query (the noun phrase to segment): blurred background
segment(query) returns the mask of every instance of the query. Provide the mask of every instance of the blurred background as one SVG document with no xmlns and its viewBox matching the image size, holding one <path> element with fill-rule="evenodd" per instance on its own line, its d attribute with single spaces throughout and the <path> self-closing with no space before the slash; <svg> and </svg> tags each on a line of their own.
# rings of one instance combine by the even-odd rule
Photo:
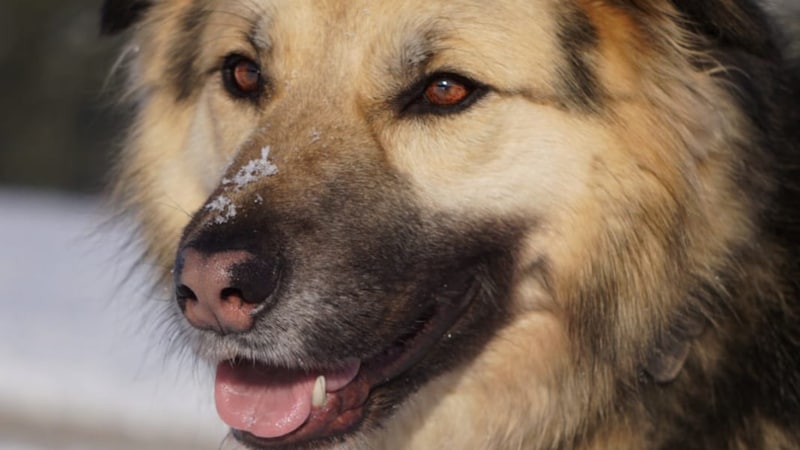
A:
<svg viewBox="0 0 800 450">
<path fill-rule="evenodd" d="M 98 36 L 98 14 L 102 0 L 0 0 L 0 450 L 51 450 L 216 449 L 225 431 L 213 411 L 210 375 L 190 359 L 171 356 L 167 350 L 169 337 L 162 312 L 170 293 L 151 291 L 147 271 L 131 271 L 138 249 L 125 245 L 130 234 L 122 224 L 107 225 L 110 213 L 104 208 L 101 194 L 113 155 L 119 146 L 124 114 L 113 107 L 116 82 L 105 83 L 123 39 Z M 800 0 L 772 0 L 781 4 L 779 18 L 800 32 Z"/>
<path fill-rule="evenodd" d="M 152 291 L 147 271 L 132 270 L 138 249 L 127 244 L 130 234 L 123 224 L 111 222 L 101 194 L 113 155 L 120 145 L 124 119 L 120 109 L 113 107 L 118 80 L 106 82 L 123 39 L 98 36 L 100 0 L 0 0 L 0 450 L 139 450 L 216 449 L 226 432 L 214 413 L 210 374 L 189 358 L 170 355 L 168 326 L 163 312 L 170 294 Z"/>
</svg>

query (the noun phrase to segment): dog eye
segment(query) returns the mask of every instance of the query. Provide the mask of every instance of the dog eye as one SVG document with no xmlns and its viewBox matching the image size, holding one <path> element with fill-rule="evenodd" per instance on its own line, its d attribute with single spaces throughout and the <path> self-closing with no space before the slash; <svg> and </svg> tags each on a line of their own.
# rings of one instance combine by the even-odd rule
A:
<svg viewBox="0 0 800 450">
<path fill-rule="evenodd" d="M 424 95 L 426 101 L 433 105 L 443 107 L 451 107 L 457 105 L 466 99 L 470 92 L 469 87 L 458 81 L 446 78 L 436 80 L 429 84 L 425 90 Z"/>
<path fill-rule="evenodd" d="M 227 57 L 223 64 L 223 80 L 227 91 L 235 97 L 255 99 L 262 93 L 264 86 L 261 70 L 257 63 L 241 55 L 235 54 Z"/>
<path fill-rule="evenodd" d="M 409 114 L 437 114 L 441 115 L 455 113 L 467 108 L 473 104 L 488 91 L 486 86 L 460 75 L 449 73 L 438 73 L 426 78 L 410 89 L 408 93 L 401 96 L 401 100 L 406 99 L 403 103 L 402 112 Z"/>
</svg>

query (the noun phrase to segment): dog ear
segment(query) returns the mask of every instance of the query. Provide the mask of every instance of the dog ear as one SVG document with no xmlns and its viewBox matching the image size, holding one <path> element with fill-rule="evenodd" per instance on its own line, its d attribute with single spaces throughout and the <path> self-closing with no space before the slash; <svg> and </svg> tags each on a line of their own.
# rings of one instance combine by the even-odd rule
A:
<svg viewBox="0 0 800 450">
<path fill-rule="evenodd" d="M 108 35 L 112 35 L 122 31 L 127 28 L 140 19 L 142 15 L 152 4 L 152 0 L 105 0 L 101 10 L 101 23 L 100 29 L 102 34 Z"/>
</svg>

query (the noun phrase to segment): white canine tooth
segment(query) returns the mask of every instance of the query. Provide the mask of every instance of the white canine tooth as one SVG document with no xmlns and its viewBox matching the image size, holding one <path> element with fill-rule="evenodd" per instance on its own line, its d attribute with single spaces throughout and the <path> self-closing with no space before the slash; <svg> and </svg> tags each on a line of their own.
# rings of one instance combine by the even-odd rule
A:
<svg viewBox="0 0 800 450">
<path fill-rule="evenodd" d="M 320 407 L 324 405 L 326 397 L 326 379 L 322 374 L 316 380 L 314 386 L 312 394 L 312 405 L 315 407 Z"/>
</svg>

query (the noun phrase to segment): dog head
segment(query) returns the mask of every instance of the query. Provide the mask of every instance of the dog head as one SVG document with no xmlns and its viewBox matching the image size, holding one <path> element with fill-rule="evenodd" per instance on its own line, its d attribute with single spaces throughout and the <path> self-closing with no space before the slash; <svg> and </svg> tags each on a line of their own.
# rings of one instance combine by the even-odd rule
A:
<svg viewBox="0 0 800 450">
<path fill-rule="evenodd" d="M 199 354 L 218 364 L 217 404 L 236 437 L 257 447 L 314 446 L 432 428 L 425 415 L 473 422 L 500 435 L 518 419 L 535 423 L 536 432 L 519 439 L 554 441 L 587 425 L 613 403 L 619 385 L 634 384 L 643 371 L 656 380 L 670 381 L 679 373 L 703 311 L 689 309 L 687 298 L 722 289 L 718 273 L 727 267 L 731 248 L 746 244 L 754 233 L 747 192 L 770 190 L 755 180 L 744 188 L 735 161 L 752 159 L 742 149 L 753 126 L 713 72 L 721 63 L 702 47 L 723 42 L 754 58 L 771 58 L 775 50 L 758 15 L 744 1 L 508 1 L 487 5 L 475 1 L 329 2 L 253 0 L 231 1 L 109 1 L 104 8 L 104 29 L 113 32 L 137 23 L 129 72 L 139 114 L 121 167 L 119 191 L 135 206 L 151 256 L 173 271 L 179 317 Z M 508 410 L 497 417 L 477 417 L 483 404 L 503 401 Z M 697 27 L 683 27 L 680 17 L 689 17 Z"/>
</svg>

